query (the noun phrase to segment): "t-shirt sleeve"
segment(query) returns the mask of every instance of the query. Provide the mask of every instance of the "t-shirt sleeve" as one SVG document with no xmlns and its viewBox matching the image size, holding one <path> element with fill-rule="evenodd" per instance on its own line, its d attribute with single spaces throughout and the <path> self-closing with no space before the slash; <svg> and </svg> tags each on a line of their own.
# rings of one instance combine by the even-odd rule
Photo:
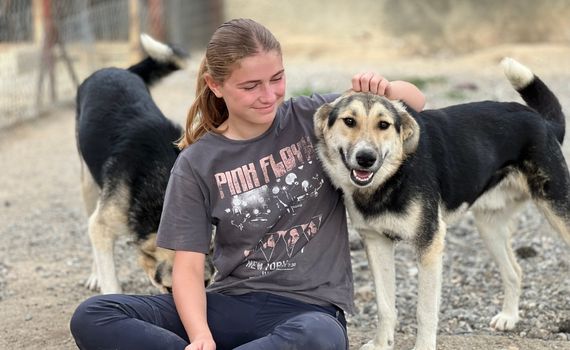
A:
<svg viewBox="0 0 570 350">
<path fill-rule="evenodd" d="M 291 100 L 291 106 L 294 110 L 297 115 L 302 116 L 309 118 L 312 118 L 317 109 L 325 103 L 329 103 L 333 101 L 341 95 L 337 93 L 331 94 L 325 94 L 323 95 L 315 93 L 310 96 L 302 96 L 296 97 Z"/>
<path fill-rule="evenodd" d="M 157 245 L 163 248 L 178 250 L 208 253 L 210 244 L 212 227 L 207 210 L 207 206 L 204 195 L 199 185 L 197 180 L 188 169 L 180 169 L 185 166 L 183 161 L 177 161 L 171 173 L 166 191 L 161 220 L 159 226 L 157 240 Z"/>
</svg>

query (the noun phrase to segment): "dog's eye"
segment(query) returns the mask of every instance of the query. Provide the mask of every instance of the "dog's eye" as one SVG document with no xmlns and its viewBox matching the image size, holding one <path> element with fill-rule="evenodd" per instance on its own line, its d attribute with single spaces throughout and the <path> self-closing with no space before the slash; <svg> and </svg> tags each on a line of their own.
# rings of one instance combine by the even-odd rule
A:
<svg viewBox="0 0 570 350">
<path fill-rule="evenodd" d="M 383 130 L 385 130 L 389 128 L 390 127 L 390 123 L 389 123 L 385 121 L 381 121 L 379 124 L 379 128 Z"/>
<path fill-rule="evenodd" d="M 343 120 L 346 126 L 350 127 L 354 127 L 356 125 L 356 121 L 352 118 L 343 118 Z"/>
</svg>

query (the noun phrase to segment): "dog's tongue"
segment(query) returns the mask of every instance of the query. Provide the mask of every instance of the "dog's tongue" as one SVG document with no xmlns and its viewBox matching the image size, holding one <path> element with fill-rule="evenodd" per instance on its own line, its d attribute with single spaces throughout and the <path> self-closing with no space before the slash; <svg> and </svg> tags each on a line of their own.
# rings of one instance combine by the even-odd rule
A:
<svg viewBox="0 0 570 350">
<path fill-rule="evenodd" d="M 365 180 L 369 179 L 370 175 L 371 177 L 371 172 L 362 170 L 353 170 L 354 174 L 358 179 Z"/>
</svg>

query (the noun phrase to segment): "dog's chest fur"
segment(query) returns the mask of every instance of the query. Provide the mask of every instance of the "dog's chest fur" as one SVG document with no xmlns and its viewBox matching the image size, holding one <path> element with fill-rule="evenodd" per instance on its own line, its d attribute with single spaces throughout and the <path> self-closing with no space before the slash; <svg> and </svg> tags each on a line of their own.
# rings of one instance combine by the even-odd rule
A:
<svg viewBox="0 0 570 350">
<path fill-rule="evenodd" d="M 422 217 L 421 205 L 416 202 L 409 202 L 407 206 L 404 210 L 396 212 L 397 211 L 386 210 L 374 215 L 368 215 L 363 212 L 356 203 L 352 196 L 345 196 L 345 204 L 351 220 L 351 226 L 366 238 L 367 235 L 383 234 L 394 240 L 408 240 L 412 239 L 421 223 Z"/>
<path fill-rule="evenodd" d="M 494 212 L 503 210 L 511 204 L 526 201 L 529 197 L 529 193 L 525 178 L 520 172 L 513 172 L 494 187 L 483 194 L 470 207 L 467 202 L 454 209 L 447 208 L 441 200 L 437 204 L 437 209 L 426 206 L 426 202 L 421 200 L 410 200 L 402 207 L 396 210 L 388 206 L 384 209 L 373 214 L 362 210 L 363 203 L 356 202 L 353 194 L 345 196 L 345 204 L 351 219 L 351 226 L 364 236 L 382 234 L 393 240 L 410 241 L 421 235 L 420 229 L 425 226 L 425 218 L 431 216 L 431 220 L 442 220 L 448 225 L 452 224 L 462 217 L 469 210 L 474 210 L 482 212 Z M 375 203 L 369 203 L 367 207 L 372 207 Z"/>
</svg>

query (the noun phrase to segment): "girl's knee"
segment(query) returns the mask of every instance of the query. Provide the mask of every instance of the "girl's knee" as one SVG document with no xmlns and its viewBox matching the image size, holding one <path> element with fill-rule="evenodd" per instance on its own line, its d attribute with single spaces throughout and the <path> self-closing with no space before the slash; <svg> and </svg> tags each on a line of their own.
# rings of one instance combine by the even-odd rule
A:
<svg viewBox="0 0 570 350">
<path fill-rule="evenodd" d="M 318 312 L 312 312 L 300 315 L 299 314 L 297 322 L 303 334 L 301 338 L 304 345 L 300 348 L 346 350 L 348 347 L 346 330 L 338 320 L 329 314 Z"/>
<path fill-rule="evenodd" d="M 112 313 L 117 313 L 118 309 L 112 305 L 114 305 L 110 296 L 102 295 L 97 295 L 89 298 L 84 301 L 77 307 L 72 316 L 70 322 L 70 329 L 72 334 L 76 341 L 87 333 L 94 330 L 96 326 L 114 318 Z"/>
<path fill-rule="evenodd" d="M 95 305 L 99 304 L 100 294 L 89 298 L 84 301 L 78 305 L 73 314 L 70 321 L 70 327 L 71 331 L 74 336 L 80 332 L 88 327 L 93 319 L 93 314 L 89 310 Z"/>
<path fill-rule="evenodd" d="M 70 323 L 70 330 L 72 335 L 74 339 L 79 348 L 83 348 L 82 345 L 83 341 L 82 341 L 85 336 L 87 331 L 91 328 L 91 316 L 88 311 L 91 304 L 95 303 L 98 296 L 92 297 L 82 302 L 75 310 L 71 318 Z"/>
</svg>

